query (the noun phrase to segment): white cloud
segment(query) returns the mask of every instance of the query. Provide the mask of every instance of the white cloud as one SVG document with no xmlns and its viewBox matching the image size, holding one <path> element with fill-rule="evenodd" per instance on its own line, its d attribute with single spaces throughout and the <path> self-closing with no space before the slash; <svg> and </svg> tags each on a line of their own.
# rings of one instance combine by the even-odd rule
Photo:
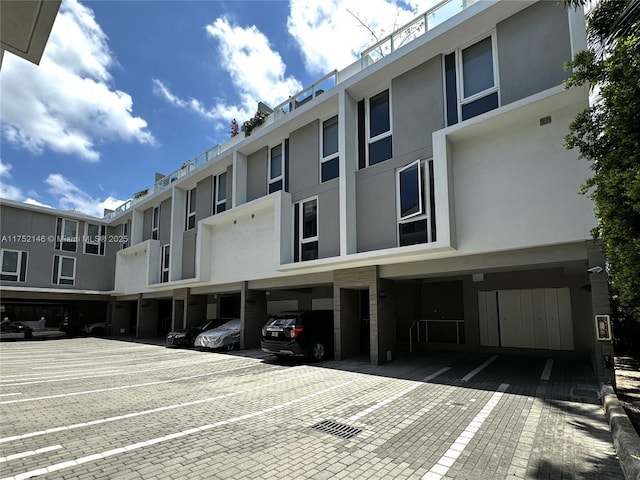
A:
<svg viewBox="0 0 640 480">
<path fill-rule="evenodd" d="M 23 195 L 20 189 L 14 186 L 7 183 L 12 177 L 9 171 L 12 169 L 12 165 L 0 162 L 0 197 L 11 200 L 20 201 Z"/>
<path fill-rule="evenodd" d="M 22 203 L 29 204 L 43 207 L 50 208 L 54 208 L 49 205 L 42 203 L 30 197 L 23 201 L 25 202 Z"/>
<path fill-rule="evenodd" d="M 361 52 L 368 46 L 376 42 L 374 35 L 381 38 L 413 19 L 416 15 L 426 9 L 426 2 L 413 1 L 409 10 L 386 0 L 333 0 L 322 2 L 314 0 L 291 0 L 288 27 L 290 35 L 295 39 L 304 58 L 306 70 L 313 74 L 322 75 L 331 70 L 344 68 L 358 59 Z"/>
<path fill-rule="evenodd" d="M 73 210 L 97 217 L 102 217 L 104 209 L 114 210 L 125 202 L 109 195 L 106 199 L 94 198 L 61 174 L 57 173 L 51 173 L 44 182 L 48 187 L 48 191 L 57 201 L 57 208 L 64 210 Z M 29 204 L 51 208 L 50 206 L 31 197 L 38 196 L 35 192 L 29 192 L 30 196 L 26 197 L 20 189 L 10 184 L 12 178 L 11 173 L 12 165 L 0 162 L 0 197 Z"/>
<path fill-rule="evenodd" d="M 425 11 L 440 0 L 408 0 L 403 2 L 382 0 L 328 0 L 321 2 L 314 0 L 290 0 L 290 11 L 288 19 L 288 32 L 297 44 L 304 60 L 306 72 L 319 77 L 334 69 L 344 68 L 358 59 L 361 51 L 376 41 L 370 30 L 380 38 L 413 19 L 416 15 Z M 255 26 L 244 27 L 233 23 L 229 18 L 223 16 L 206 26 L 207 33 L 218 43 L 218 61 L 228 73 L 240 97 L 239 104 L 233 105 L 220 101 L 207 108 L 203 102 L 192 97 L 185 99 L 175 95 L 163 81 L 154 78 L 154 93 L 176 107 L 189 110 L 205 119 L 217 122 L 217 127 L 228 126 L 233 117 L 241 121 L 250 118 L 255 113 L 258 101 L 262 101 L 273 107 L 305 87 L 297 79 L 286 75 L 286 65 L 278 52 L 274 51 L 267 37 Z"/>
<path fill-rule="evenodd" d="M 273 106 L 285 100 L 291 95 L 302 89 L 302 84 L 293 77 L 285 77 L 286 66 L 279 54 L 272 49 L 266 36 L 254 26 L 245 28 L 237 25 L 231 24 L 228 18 L 222 17 L 206 27 L 207 33 L 219 42 L 218 49 L 223 68 L 228 71 L 235 86 L 240 90 L 242 108 L 255 111 L 257 101 L 262 101 Z"/>
<path fill-rule="evenodd" d="M 244 27 L 234 24 L 225 16 L 206 26 L 206 32 L 218 43 L 218 55 L 220 64 L 228 73 L 241 99 L 236 106 L 221 100 L 208 109 L 200 100 L 192 98 L 183 99 L 173 94 L 161 79 L 154 79 L 154 92 L 175 106 L 188 109 L 204 118 L 217 122 L 219 127 L 228 127 L 230 121 L 235 118 L 241 123 L 255 114 L 259 100 L 273 107 L 284 101 L 290 96 L 303 88 L 302 84 L 296 79 L 286 75 L 286 66 L 279 54 L 273 50 L 266 36 L 254 26 Z"/>
<path fill-rule="evenodd" d="M 182 99 L 173 94 L 165 84 L 160 79 L 153 79 L 154 86 L 153 90 L 155 94 L 163 98 L 167 101 L 175 106 L 182 108 L 189 109 L 206 119 L 216 119 L 218 116 L 215 109 L 208 109 L 198 100 L 191 97 L 187 100 Z"/>
<path fill-rule="evenodd" d="M 64 0 L 56 19 L 40 65 L 36 66 L 16 56 L 5 54 L 0 81 L 0 106 L 2 110 L 2 133 L 9 142 L 18 147 L 40 154 L 47 148 L 57 152 L 78 156 L 87 161 L 99 161 L 99 144 L 105 141 L 132 141 L 154 145 L 155 139 L 149 131 L 145 120 L 132 114 L 133 101 L 130 95 L 111 86 L 112 79 L 109 70 L 115 63 L 107 44 L 107 37 L 95 20 L 93 11 L 74 0 Z"/>
<path fill-rule="evenodd" d="M 102 217 L 104 209 L 113 210 L 124 203 L 124 200 L 120 200 L 110 196 L 102 200 L 93 197 L 81 189 L 61 174 L 57 173 L 53 173 L 48 176 L 45 182 L 49 187 L 48 192 L 58 199 L 59 208 L 65 210 L 73 210 L 97 217 Z"/>
</svg>

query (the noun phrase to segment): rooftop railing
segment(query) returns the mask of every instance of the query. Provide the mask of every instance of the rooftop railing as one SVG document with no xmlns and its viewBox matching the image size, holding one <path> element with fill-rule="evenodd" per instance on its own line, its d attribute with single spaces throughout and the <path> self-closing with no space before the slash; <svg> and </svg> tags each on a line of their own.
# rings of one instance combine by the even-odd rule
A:
<svg viewBox="0 0 640 480">
<path fill-rule="evenodd" d="M 365 68 L 419 37 L 455 15 L 463 11 L 478 0 L 443 0 L 423 14 L 401 27 L 397 29 L 392 33 L 365 50 L 361 54 L 361 68 Z"/>
<path fill-rule="evenodd" d="M 333 70 L 309 86 L 289 98 L 274 108 L 269 120 L 265 124 L 270 124 L 277 121 L 353 75 L 378 61 L 404 45 L 409 43 L 448 19 L 461 12 L 479 0 L 444 0 L 362 52 L 359 60 L 341 71 Z M 168 186 L 190 172 L 209 162 L 236 143 L 233 139 L 222 145 L 218 144 L 195 158 L 187 161 L 178 169 L 156 182 L 152 189 L 143 190 L 114 210 L 104 216 L 104 220 L 109 220 L 127 211 L 139 200 Z"/>
<path fill-rule="evenodd" d="M 335 87 L 338 83 L 338 71 L 334 70 L 304 89 L 294 95 L 290 96 L 289 99 L 278 105 L 274 109 L 274 122 L 281 118 L 307 103 L 322 93 Z"/>
<path fill-rule="evenodd" d="M 153 191 L 155 192 L 164 188 L 192 171 L 216 158 L 223 150 L 223 145 L 218 144 L 194 158 L 183 163 L 181 167 L 157 181 L 154 183 Z"/>
</svg>

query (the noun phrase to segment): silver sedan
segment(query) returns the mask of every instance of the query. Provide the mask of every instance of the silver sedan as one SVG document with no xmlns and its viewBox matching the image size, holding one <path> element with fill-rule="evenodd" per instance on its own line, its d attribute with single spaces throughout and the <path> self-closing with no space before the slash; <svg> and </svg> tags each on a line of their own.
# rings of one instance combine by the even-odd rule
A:
<svg viewBox="0 0 640 480">
<path fill-rule="evenodd" d="M 214 329 L 203 332 L 196 337 L 194 344 L 195 347 L 211 349 L 223 349 L 227 351 L 231 351 L 235 349 L 239 346 L 240 338 L 240 319 L 233 319 Z"/>
</svg>

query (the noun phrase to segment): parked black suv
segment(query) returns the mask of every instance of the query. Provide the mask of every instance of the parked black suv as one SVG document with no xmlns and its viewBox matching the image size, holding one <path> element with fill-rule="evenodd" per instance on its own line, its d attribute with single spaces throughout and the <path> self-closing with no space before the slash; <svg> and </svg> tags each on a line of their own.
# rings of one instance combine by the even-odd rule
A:
<svg viewBox="0 0 640 480">
<path fill-rule="evenodd" d="M 288 356 L 304 356 L 312 360 L 319 361 L 331 357 L 333 353 L 333 310 L 316 310 L 314 311 L 300 311 L 284 312 L 271 316 L 262 329 L 261 346 L 262 350 L 275 355 L 280 358 Z"/>
</svg>

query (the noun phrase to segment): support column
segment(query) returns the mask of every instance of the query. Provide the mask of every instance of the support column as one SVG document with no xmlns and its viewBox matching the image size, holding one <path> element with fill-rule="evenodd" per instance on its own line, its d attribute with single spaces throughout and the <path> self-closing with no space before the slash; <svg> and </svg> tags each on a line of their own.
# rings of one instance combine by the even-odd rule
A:
<svg viewBox="0 0 640 480">
<path fill-rule="evenodd" d="M 138 316 L 137 333 L 136 338 L 152 338 L 158 336 L 158 301 L 151 299 L 143 299 L 141 295 L 138 304 Z"/>
<path fill-rule="evenodd" d="M 591 300 L 592 312 L 591 325 L 595 347 L 592 358 L 599 384 L 601 382 L 609 384 L 615 387 L 614 358 L 614 350 L 612 341 L 599 341 L 596 336 L 595 315 L 611 315 L 611 311 L 608 278 L 606 271 L 606 260 L 604 254 L 601 249 L 600 243 L 595 241 L 587 241 L 587 261 L 589 269 L 599 266 L 603 269 L 599 272 L 590 273 L 589 277 L 591 288 Z"/>
<path fill-rule="evenodd" d="M 123 302 L 113 301 L 111 320 L 111 336 L 119 336 L 134 333 L 129 331 L 131 316 L 131 311 L 130 302 Z"/>
<path fill-rule="evenodd" d="M 261 330 L 267 319 L 267 312 L 266 291 L 250 290 L 247 282 L 243 282 L 241 293 L 241 349 L 256 348 L 260 348 L 260 342 Z"/>
<path fill-rule="evenodd" d="M 334 271 L 334 319 L 335 357 L 340 360 L 360 353 L 360 310 L 359 305 L 360 291 L 368 290 L 369 306 L 369 343 L 370 363 L 377 366 L 393 359 L 396 348 L 394 288 L 393 281 L 378 279 L 378 266 L 351 269 L 340 270 Z"/>
<path fill-rule="evenodd" d="M 188 287 L 183 289 L 177 289 L 173 291 L 172 322 L 172 330 L 178 330 L 187 328 L 187 322 L 186 324 L 189 293 Z"/>
</svg>

